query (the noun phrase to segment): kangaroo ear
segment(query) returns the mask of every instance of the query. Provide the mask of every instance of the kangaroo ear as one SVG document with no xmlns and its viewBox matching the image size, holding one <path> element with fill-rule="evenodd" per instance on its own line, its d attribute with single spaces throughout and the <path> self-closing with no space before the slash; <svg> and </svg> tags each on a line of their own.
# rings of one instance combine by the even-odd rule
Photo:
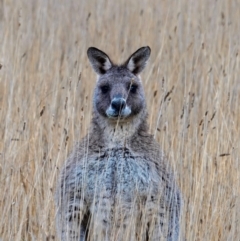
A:
<svg viewBox="0 0 240 241">
<path fill-rule="evenodd" d="M 87 54 L 90 62 L 94 70 L 98 75 L 102 75 L 106 73 L 113 65 L 110 59 L 107 54 L 106 54 L 100 50 L 96 48 L 92 47 L 91 47 L 87 50 Z"/>
<path fill-rule="evenodd" d="M 150 56 L 151 51 L 150 47 L 146 46 L 148 47 L 143 47 L 139 49 L 131 55 L 125 63 L 124 66 L 126 66 L 132 73 L 136 75 L 140 74 L 146 65 L 148 60 Z"/>
</svg>

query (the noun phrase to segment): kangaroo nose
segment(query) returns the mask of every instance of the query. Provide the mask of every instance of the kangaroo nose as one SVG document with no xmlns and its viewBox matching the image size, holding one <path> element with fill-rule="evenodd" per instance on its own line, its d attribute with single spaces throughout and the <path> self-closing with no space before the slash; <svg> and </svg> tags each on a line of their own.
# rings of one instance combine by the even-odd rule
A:
<svg viewBox="0 0 240 241">
<path fill-rule="evenodd" d="M 111 105 L 112 109 L 113 109 L 118 112 L 119 112 L 123 109 L 125 108 L 126 104 L 126 100 L 123 98 L 115 98 L 111 101 Z"/>
</svg>

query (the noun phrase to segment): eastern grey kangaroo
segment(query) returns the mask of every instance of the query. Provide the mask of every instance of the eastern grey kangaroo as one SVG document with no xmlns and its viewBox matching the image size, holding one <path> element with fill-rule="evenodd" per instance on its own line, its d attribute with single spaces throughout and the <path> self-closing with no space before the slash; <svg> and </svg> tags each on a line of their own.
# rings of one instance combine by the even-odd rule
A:
<svg viewBox="0 0 240 241">
<path fill-rule="evenodd" d="M 158 241 L 162 240 L 173 241 L 179 240 L 179 233 L 181 201 L 180 191 L 176 185 L 172 172 L 158 144 L 148 132 L 146 103 L 142 83 L 139 75 L 144 68 L 149 58 L 151 51 L 149 47 L 143 47 L 139 49 L 128 58 L 123 65 L 115 65 L 105 53 L 96 48 L 90 47 L 87 52 L 91 65 L 98 76 L 93 99 L 93 108 L 92 119 L 89 134 L 77 144 L 62 170 L 60 179 L 57 189 L 57 227 L 59 235 L 62 241 L 102 241 Z"/>
</svg>

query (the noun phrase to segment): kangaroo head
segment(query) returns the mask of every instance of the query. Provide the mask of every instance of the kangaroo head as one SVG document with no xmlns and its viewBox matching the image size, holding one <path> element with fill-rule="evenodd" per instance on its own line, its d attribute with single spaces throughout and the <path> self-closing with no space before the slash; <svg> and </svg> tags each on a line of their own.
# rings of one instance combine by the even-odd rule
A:
<svg viewBox="0 0 240 241">
<path fill-rule="evenodd" d="M 142 47 L 135 52 L 121 65 L 115 65 L 108 56 L 108 55 L 96 48 L 90 47 L 87 52 L 91 64 L 98 77 L 94 95 L 94 113 L 110 121 L 119 121 L 121 122 L 128 121 L 139 115 L 146 115 L 146 106 L 143 88 L 141 82 L 139 75 L 144 68 L 150 55 L 151 51 L 149 47 Z"/>
</svg>

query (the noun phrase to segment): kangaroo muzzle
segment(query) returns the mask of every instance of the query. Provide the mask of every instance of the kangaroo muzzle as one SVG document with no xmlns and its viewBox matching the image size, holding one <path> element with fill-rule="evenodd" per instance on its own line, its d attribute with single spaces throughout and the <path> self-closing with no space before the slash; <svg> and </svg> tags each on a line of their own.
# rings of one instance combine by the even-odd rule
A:
<svg viewBox="0 0 240 241">
<path fill-rule="evenodd" d="M 121 97 L 116 97 L 114 98 L 113 98 L 110 105 L 106 111 L 107 116 L 110 118 L 124 118 L 128 117 L 131 113 L 131 110 L 127 104 L 125 99 Z"/>
</svg>

